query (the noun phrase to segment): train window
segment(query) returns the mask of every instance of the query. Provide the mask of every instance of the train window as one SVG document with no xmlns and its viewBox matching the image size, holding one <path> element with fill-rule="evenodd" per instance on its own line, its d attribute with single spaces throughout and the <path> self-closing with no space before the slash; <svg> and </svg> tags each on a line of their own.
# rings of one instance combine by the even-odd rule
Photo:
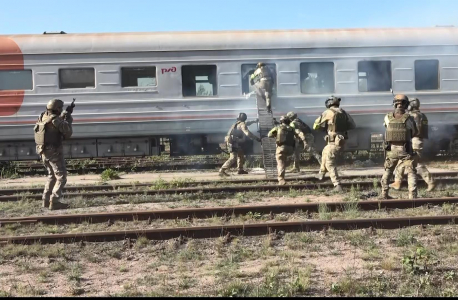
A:
<svg viewBox="0 0 458 300">
<path fill-rule="evenodd" d="M 32 70 L 2 70 L 0 73 L 0 90 L 33 90 L 32 74 Z"/>
<path fill-rule="evenodd" d="M 415 60 L 415 90 L 435 90 L 439 89 L 439 60 Z"/>
<path fill-rule="evenodd" d="M 301 63 L 300 66 L 301 92 L 305 94 L 324 94 L 333 93 L 335 88 L 334 77 L 334 62 L 312 62 L 310 63 Z"/>
<path fill-rule="evenodd" d="M 156 76 L 156 67 L 128 67 L 124 68 L 121 68 L 121 87 L 148 87 L 157 85 Z"/>
<path fill-rule="evenodd" d="M 242 93 L 247 94 L 254 91 L 255 87 L 250 84 L 250 76 L 254 73 L 257 64 L 242 64 L 242 69 L 241 67 L 242 75 Z M 266 65 L 270 70 L 274 78 L 274 85 L 273 89 L 275 89 L 276 77 L 276 65 L 274 64 L 266 64 Z"/>
<path fill-rule="evenodd" d="M 182 66 L 182 90 L 183 96 L 212 96 L 217 94 L 217 70 L 216 65 L 190 65 L 186 66 Z"/>
<path fill-rule="evenodd" d="M 358 64 L 358 87 L 360 92 L 368 92 L 385 91 L 389 91 L 392 87 L 391 61 L 359 61 Z"/>
<path fill-rule="evenodd" d="M 86 88 L 95 88 L 95 72 L 94 68 L 80 68 L 76 69 L 59 69 L 59 81 L 60 89 Z"/>
</svg>

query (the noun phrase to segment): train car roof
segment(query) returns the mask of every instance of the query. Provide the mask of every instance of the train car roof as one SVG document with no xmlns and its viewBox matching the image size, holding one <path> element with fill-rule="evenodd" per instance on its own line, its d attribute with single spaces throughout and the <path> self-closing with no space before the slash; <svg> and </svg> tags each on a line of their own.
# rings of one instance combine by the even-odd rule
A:
<svg viewBox="0 0 458 300">
<path fill-rule="evenodd" d="M 195 32 L 165 32 L 143 33 L 100 33 L 66 34 L 5 35 L 0 35 L 0 53 L 4 55 L 10 52 L 17 53 L 17 48 L 24 54 L 71 53 L 129 52 L 172 51 L 269 49 L 359 47 L 420 46 L 453 46 L 458 45 L 458 28 L 452 27 L 433 27 L 431 28 L 401 28 L 379 29 L 326 29 L 304 30 L 274 30 L 252 31 L 217 31 Z M 15 43 L 18 47 L 11 47 L 11 43 Z"/>
</svg>

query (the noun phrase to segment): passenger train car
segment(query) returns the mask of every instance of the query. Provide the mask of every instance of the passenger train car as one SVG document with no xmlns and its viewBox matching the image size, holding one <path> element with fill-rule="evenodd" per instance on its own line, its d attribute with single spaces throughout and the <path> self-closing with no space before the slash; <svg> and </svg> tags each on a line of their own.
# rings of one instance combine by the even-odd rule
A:
<svg viewBox="0 0 458 300">
<path fill-rule="evenodd" d="M 266 62 L 276 76 L 272 107 L 275 118 L 294 110 L 309 126 L 324 109 L 324 101 L 331 95 L 342 97 L 342 107 L 354 117 L 358 129 L 351 132 L 346 150 L 369 149 L 372 138 L 384 132 L 383 116 L 392 109 L 392 95 L 390 90 L 420 99 L 422 111 L 429 117 L 430 133 L 429 148 L 433 150 L 446 149 L 454 138 L 458 117 L 458 28 L 437 28 L 255 31 L 188 32 L 74 34 L 0 35 L 0 160 L 21 160 L 37 158 L 33 137 L 33 125 L 51 98 L 63 99 L 67 106 L 76 97 L 73 138 L 65 143 L 66 158 L 155 155 L 161 152 L 161 138 L 171 139 L 171 155 L 199 154 L 214 153 L 239 112 L 246 112 L 249 119 L 257 118 L 256 99 L 250 92 L 249 77 L 258 61 Z M 318 147 L 324 147 L 323 134 L 317 133 Z M 260 152 L 260 144 L 254 143 L 254 153 Z M 249 127 L 254 133 L 258 129 L 255 124 Z"/>
</svg>

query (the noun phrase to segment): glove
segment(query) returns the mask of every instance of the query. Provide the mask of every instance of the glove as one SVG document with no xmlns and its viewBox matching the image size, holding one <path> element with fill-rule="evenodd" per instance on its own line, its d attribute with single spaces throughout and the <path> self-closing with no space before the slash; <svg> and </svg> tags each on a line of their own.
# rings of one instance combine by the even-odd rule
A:
<svg viewBox="0 0 458 300">
<path fill-rule="evenodd" d="M 261 142 L 261 138 L 257 138 L 256 140 L 257 142 Z"/>
</svg>

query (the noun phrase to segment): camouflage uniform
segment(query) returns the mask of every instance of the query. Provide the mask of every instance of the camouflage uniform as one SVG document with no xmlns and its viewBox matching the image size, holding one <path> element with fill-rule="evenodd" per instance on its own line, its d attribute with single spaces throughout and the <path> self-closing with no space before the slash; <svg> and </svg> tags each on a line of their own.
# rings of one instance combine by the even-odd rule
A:
<svg viewBox="0 0 458 300">
<path fill-rule="evenodd" d="M 40 129 L 40 124 L 44 130 L 44 134 L 45 138 L 41 141 L 36 139 L 36 153 L 41 156 L 42 161 L 48 172 L 48 179 L 45 186 L 42 198 L 43 200 L 43 207 L 49 207 L 50 210 L 56 208 L 61 204 L 59 201 L 62 197 L 62 191 L 67 181 L 67 174 L 63 151 L 62 140 L 71 138 L 72 132 L 72 124 L 73 120 L 70 114 L 67 115 L 63 114 L 60 116 L 48 110 L 48 111 L 41 114 L 35 127 L 35 135 Z"/>
<path fill-rule="evenodd" d="M 407 115 L 404 109 L 396 108 L 394 112 L 386 115 L 384 119 L 384 126 L 388 128 L 385 134 L 385 140 L 390 144 L 386 152 L 385 165 L 384 163 L 385 171 L 381 179 L 382 193 L 382 198 L 389 198 L 388 194 L 389 188 L 388 182 L 396 167 L 398 166 L 402 168 L 407 172 L 408 176 L 409 200 L 417 197 L 417 190 L 416 165 L 416 161 L 413 157 L 413 152 L 411 149 L 411 143 L 412 137 L 418 134 L 414 119 L 410 116 Z M 405 138 L 401 137 L 400 139 L 405 139 L 405 141 L 389 141 L 390 138 L 386 137 L 389 133 L 389 124 L 392 122 L 402 122 L 405 124 L 405 129 L 406 131 Z M 394 133 L 393 136 L 397 135 L 397 129 L 393 129 Z M 395 137 L 390 139 L 399 139 Z"/>
<path fill-rule="evenodd" d="M 230 155 L 229 159 L 224 163 L 219 172 L 223 176 L 229 176 L 225 171 L 230 168 L 233 164 L 237 162 L 238 174 L 247 174 L 247 172 L 243 170 L 244 163 L 245 161 L 245 157 L 242 146 L 245 141 L 246 141 L 246 137 L 260 142 L 261 140 L 248 130 L 247 126 L 257 122 L 258 121 L 243 122 L 245 121 L 238 120 L 231 128 L 228 133 L 225 140 L 229 151 Z"/>
<path fill-rule="evenodd" d="M 250 77 L 250 83 L 255 85 L 257 97 L 259 99 L 263 99 L 266 103 L 267 111 L 271 111 L 271 101 L 272 91 L 274 83 L 274 78 L 271 72 L 267 66 L 263 63 L 259 63 L 256 70 Z"/>
<path fill-rule="evenodd" d="M 339 192 L 341 190 L 340 179 L 337 171 L 336 162 L 336 157 L 345 148 L 345 140 L 348 139 L 348 135 L 347 131 L 355 128 L 356 126 L 351 116 L 342 109 L 333 105 L 323 112 L 321 116 L 317 118 L 312 129 L 324 129 L 328 132 L 326 138 L 327 144 L 323 150 L 319 178 L 322 180 L 326 172 L 329 172 L 330 177 L 334 185 Z M 336 113 L 340 116 L 346 116 L 345 124 L 334 124 L 336 117 Z"/>
<path fill-rule="evenodd" d="M 305 145 L 300 139 L 296 138 L 295 142 L 294 155 L 294 163 L 293 172 L 300 172 L 300 156 L 302 152 L 305 148 L 306 151 L 311 153 L 317 160 L 317 161 L 321 163 L 321 155 L 317 151 L 314 146 L 314 137 L 312 133 L 310 128 L 298 118 L 294 118 L 290 124 L 291 127 L 301 130 L 304 134 L 306 140 Z M 302 130 L 300 129 L 306 127 Z"/>
<path fill-rule="evenodd" d="M 275 127 L 268 133 L 268 137 L 274 137 L 277 139 L 276 156 L 278 177 L 278 181 L 280 185 L 286 184 L 285 179 L 285 173 L 287 161 L 287 156 L 294 154 L 295 140 L 300 139 L 304 143 L 306 143 L 306 139 L 304 134 L 299 130 L 291 127 L 284 123 L 282 123 Z M 280 135 L 285 134 L 284 141 L 282 141 Z"/>
<path fill-rule="evenodd" d="M 414 120 L 419 134 L 417 137 L 412 137 L 412 149 L 416 154 L 414 158 L 417 164 L 416 168 L 417 172 L 423 179 L 428 185 L 428 192 L 434 189 L 435 185 L 434 181 L 431 175 L 423 161 L 423 139 L 428 137 L 428 122 L 426 117 L 417 109 L 413 109 L 410 113 Z M 394 188 L 399 189 L 404 172 L 405 168 L 403 164 L 398 165 L 394 171 L 395 177 L 395 183 L 389 186 Z"/>
</svg>

